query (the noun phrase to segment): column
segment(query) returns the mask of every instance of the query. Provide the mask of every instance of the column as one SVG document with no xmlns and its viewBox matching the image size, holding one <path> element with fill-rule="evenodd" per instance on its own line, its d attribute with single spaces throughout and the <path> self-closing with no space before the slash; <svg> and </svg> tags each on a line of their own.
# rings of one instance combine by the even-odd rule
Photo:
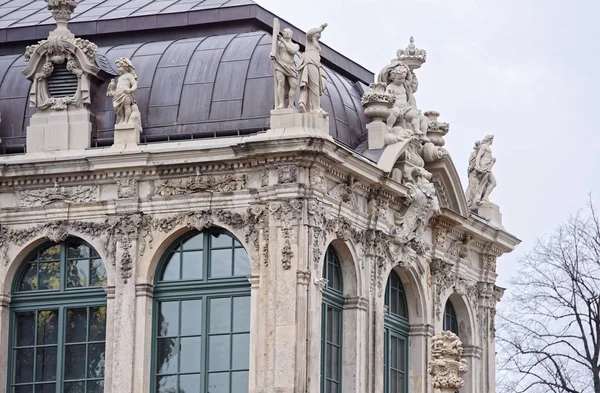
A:
<svg viewBox="0 0 600 393">
<path fill-rule="evenodd" d="M 10 338 L 10 303 L 11 297 L 6 294 L 0 294 L 0 353 L 4 354 L 4 356 L 0 356 L 0 386 L 7 387 L 7 380 L 8 360 L 10 356 L 8 349 L 10 344 L 9 342 Z"/>
<path fill-rule="evenodd" d="M 147 283 L 135 284 L 136 306 L 135 330 L 134 345 L 134 361 L 135 367 L 133 371 L 133 393 L 145 393 L 149 392 L 151 379 L 155 377 L 151 374 L 152 361 L 153 311 L 153 295 L 154 285 Z"/>
</svg>

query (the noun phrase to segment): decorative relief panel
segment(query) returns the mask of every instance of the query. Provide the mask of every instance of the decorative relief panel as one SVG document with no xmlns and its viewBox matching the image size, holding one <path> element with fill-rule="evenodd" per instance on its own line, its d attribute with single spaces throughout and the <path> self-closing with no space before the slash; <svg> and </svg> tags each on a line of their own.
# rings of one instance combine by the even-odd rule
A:
<svg viewBox="0 0 600 393">
<path fill-rule="evenodd" d="M 24 190 L 20 191 L 20 207 L 33 207 L 49 205 L 49 204 L 61 202 L 66 203 L 76 203 L 93 202 L 98 199 L 98 186 L 86 186 L 66 187 L 60 186 L 56 181 L 53 187 L 39 190 Z"/>
<path fill-rule="evenodd" d="M 246 189 L 246 174 L 220 175 L 215 176 L 201 175 L 198 171 L 196 175 L 181 179 L 157 180 L 155 183 L 155 194 L 161 196 L 165 196 L 186 195 L 205 192 L 213 193 L 214 192 L 231 192 Z"/>
</svg>

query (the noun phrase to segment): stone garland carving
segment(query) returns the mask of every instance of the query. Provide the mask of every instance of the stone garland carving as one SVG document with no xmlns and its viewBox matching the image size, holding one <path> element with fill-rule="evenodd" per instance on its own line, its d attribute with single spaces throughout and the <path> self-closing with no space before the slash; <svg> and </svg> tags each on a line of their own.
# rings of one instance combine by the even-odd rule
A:
<svg viewBox="0 0 600 393">
<path fill-rule="evenodd" d="M 442 319 L 441 318 L 443 306 L 441 303 L 441 297 L 444 292 L 451 287 L 452 287 L 455 281 L 455 274 L 452 268 L 453 266 L 449 263 L 440 259 L 435 258 L 430 261 L 430 271 L 435 290 L 434 295 L 434 301 L 435 313 L 438 320 Z"/>
<path fill-rule="evenodd" d="M 355 185 L 355 178 L 349 177 L 348 181 L 340 183 L 336 185 L 328 191 L 327 195 L 328 195 L 341 202 L 350 204 L 354 208 L 358 208 L 357 198 L 354 192 Z"/>
<path fill-rule="evenodd" d="M 453 393 L 459 390 L 463 386 L 464 382 L 461 376 L 467 372 L 467 364 L 466 360 L 461 358 L 463 350 L 462 343 L 454 333 L 447 331 L 443 331 L 432 338 L 432 359 L 429 363 L 428 368 L 428 372 L 432 377 L 433 385 L 434 389 L 440 389 L 441 393 Z"/>
<path fill-rule="evenodd" d="M 293 183 L 297 182 L 298 178 L 298 166 L 294 165 L 284 165 L 278 167 L 278 181 L 280 184 Z"/>
<path fill-rule="evenodd" d="M 291 261 L 294 254 L 292 250 L 291 245 L 296 242 L 297 234 L 297 224 L 302 216 L 303 202 L 297 199 L 290 200 L 269 203 L 269 211 L 281 226 L 281 231 L 284 241 L 284 245 L 281 252 L 282 261 L 281 262 L 285 270 L 291 269 Z"/>
<path fill-rule="evenodd" d="M 116 181 L 117 185 L 117 195 L 119 199 L 128 198 L 133 198 L 138 196 L 138 184 L 136 179 L 121 179 Z"/>
<path fill-rule="evenodd" d="M 489 201 L 489 196 L 497 184 L 492 170 L 496 160 L 492 155 L 491 148 L 494 139 L 494 135 L 488 135 L 480 141 L 476 142 L 472 153 L 469 159 L 468 172 L 468 186 L 465 192 L 469 209 L 476 212 L 480 206 Z"/>
<path fill-rule="evenodd" d="M 311 186 L 318 188 L 319 188 L 323 185 L 323 181 L 325 177 L 325 173 L 323 169 L 316 167 L 311 167 L 310 170 L 310 176 L 309 181 Z"/>
<path fill-rule="evenodd" d="M 470 250 L 470 246 L 473 240 L 472 235 L 468 234 L 465 234 L 462 240 L 454 241 L 450 246 L 447 251 L 448 254 L 456 258 L 467 258 L 469 250 Z"/>
<path fill-rule="evenodd" d="M 150 242 L 153 240 L 150 229 L 150 224 L 151 218 L 140 213 L 134 213 L 111 217 L 108 219 L 109 229 L 109 239 L 108 241 L 109 253 L 112 257 L 113 266 L 117 267 L 124 283 L 127 284 L 133 273 L 134 261 L 132 253 L 135 252 L 134 245 L 134 241 L 138 242 L 142 256 L 146 246 L 146 240 L 148 237 Z"/>
<path fill-rule="evenodd" d="M 20 191 L 20 207 L 33 207 L 49 205 L 49 204 L 61 202 L 68 203 L 78 203 L 93 202 L 98 199 L 98 186 L 61 187 L 56 181 L 53 187 L 40 190 L 26 190 Z"/>
<path fill-rule="evenodd" d="M 37 108 L 41 111 L 48 110 L 65 110 L 69 106 L 81 108 L 90 104 L 90 77 L 99 75 L 100 70 L 95 61 L 97 46 L 89 41 L 75 37 L 68 29 L 67 24 L 77 4 L 76 0 L 47 0 L 48 7 L 56 21 L 57 27 L 54 31 L 50 32 L 49 38 L 27 47 L 24 58 L 28 65 L 23 74 L 33 82 L 29 94 L 30 106 Z M 46 80 L 52 75 L 55 65 L 66 64 L 66 70 L 77 77 L 78 83 L 76 95 L 68 97 L 51 97 Z"/>
<path fill-rule="evenodd" d="M 261 187 L 265 187 L 269 186 L 269 171 L 268 169 L 264 169 L 261 173 Z"/>
<path fill-rule="evenodd" d="M 155 181 L 155 195 L 166 196 L 187 195 L 205 192 L 231 192 L 246 189 L 246 174 L 232 174 L 216 176 L 200 175 L 199 170 L 195 176 L 191 176 L 187 178 L 179 179 L 159 180 Z"/>
<path fill-rule="evenodd" d="M 497 256 L 493 254 L 486 253 L 482 253 L 481 256 L 481 264 L 483 269 L 491 272 L 496 273 L 497 263 Z"/>
</svg>

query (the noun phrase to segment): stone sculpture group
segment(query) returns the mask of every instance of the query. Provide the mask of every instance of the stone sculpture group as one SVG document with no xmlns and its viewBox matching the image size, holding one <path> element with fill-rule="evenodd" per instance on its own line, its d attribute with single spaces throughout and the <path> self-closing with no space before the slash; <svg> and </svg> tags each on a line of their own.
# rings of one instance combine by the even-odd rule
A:
<svg viewBox="0 0 600 393">
<path fill-rule="evenodd" d="M 305 52 L 301 56 L 301 60 L 297 66 L 294 58 L 299 53 L 300 46 L 292 42 L 293 31 L 287 27 L 280 33 L 279 19 L 275 18 L 273 26 L 273 39 L 270 57 L 274 62 L 275 92 L 275 110 L 287 108 L 295 110 L 295 99 L 298 85 L 300 89 L 298 104 L 299 112 L 318 115 L 325 118 L 329 115 L 321 108 L 320 99 L 326 88 L 326 79 L 321 66 L 321 57 L 322 49 L 320 45 L 321 34 L 327 26 L 327 23 L 310 30 L 306 34 Z"/>
</svg>

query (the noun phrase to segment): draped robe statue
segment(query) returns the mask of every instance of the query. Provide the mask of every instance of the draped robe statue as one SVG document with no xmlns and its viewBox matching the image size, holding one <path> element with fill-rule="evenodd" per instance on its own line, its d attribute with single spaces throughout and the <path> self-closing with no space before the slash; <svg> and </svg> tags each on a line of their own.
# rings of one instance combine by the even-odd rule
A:
<svg viewBox="0 0 600 393">
<path fill-rule="evenodd" d="M 489 202 L 489 196 L 496 185 L 496 181 L 492 171 L 493 166 L 497 160 L 492 156 L 491 147 L 494 136 L 488 135 L 480 141 L 477 141 L 474 147 L 474 150 L 470 156 L 468 169 L 469 181 L 468 187 L 466 191 L 467 202 L 470 210 L 475 210 L 485 202 Z"/>
<path fill-rule="evenodd" d="M 312 113 L 321 115 L 325 118 L 328 114 L 320 107 L 320 96 L 324 93 L 326 86 L 326 80 L 321 69 L 321 54 L 322 50 L 319 41 L 322 32 L 328 25 L 324 24 L 319 27 L 309 30 L 306 35 L 306 45 L 301 64 L 299 65 L 298 70 L 300 73 L 300 87 L 299 110 L 303 113 Z"/>
</svg>

